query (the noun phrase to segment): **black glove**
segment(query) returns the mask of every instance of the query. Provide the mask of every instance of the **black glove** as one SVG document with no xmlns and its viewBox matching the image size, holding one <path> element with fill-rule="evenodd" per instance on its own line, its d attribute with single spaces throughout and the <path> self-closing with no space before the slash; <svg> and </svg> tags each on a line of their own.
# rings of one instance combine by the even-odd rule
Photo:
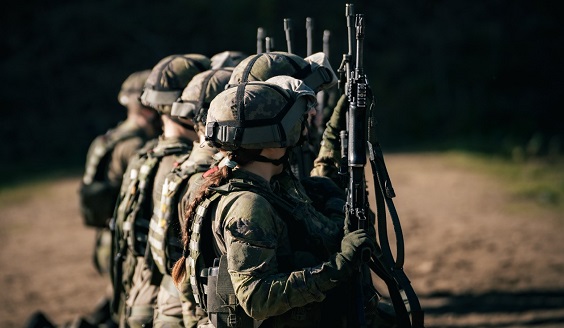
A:
<svg viewBox="0 0 564 328">
<path fill-rule="evenodd" d="M 345 235 L 341 243 L 341 251 L 333 255 L 329 262 L 325 262 L 319 266 L 306 270 L 306 274 L 309 274 L 321 291 L 326 291 L 332 289 L 339 283 L 348 279 L 352 276 L 353 272 L 357 271 L 362 263 L 361 255 L 367 249 L 373 254 L 376 248 L 374 239 L 367 231 L 360 229 Z"/>
</svg>

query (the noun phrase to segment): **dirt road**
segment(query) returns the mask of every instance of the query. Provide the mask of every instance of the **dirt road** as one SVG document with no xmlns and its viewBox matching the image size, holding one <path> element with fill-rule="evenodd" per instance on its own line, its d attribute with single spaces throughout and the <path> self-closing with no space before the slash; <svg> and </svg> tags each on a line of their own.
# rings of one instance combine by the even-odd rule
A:
<svg viewBox="0 0 564 328">
<path fill-rule="evenodd" d="M 386 160 L 397 195 L 395 202 L 402 222 L 406 244 L 406 260 L 405 269 L 426 310 L 426 327 L 564 327 L 564 214 L 559 215 L 518 203 L 504 192 L 502 186 L 491 178 L 456 167 L 441 156 L 427 155 L 387 155 Z M 72 320 L 76 315 L 90 311 L 103 292 L 106 282 L 94 270 L 91 259 L 94 231 L 83 226 L 78 212 L 76 192 L 79 178 L 69 178 L 31 188 L 32 197 L 25 197 L 20 193 L 0 196 L 0 327 L 21 327 L 32 311 L 41 310 L 56 323 Z"/>
</svg>

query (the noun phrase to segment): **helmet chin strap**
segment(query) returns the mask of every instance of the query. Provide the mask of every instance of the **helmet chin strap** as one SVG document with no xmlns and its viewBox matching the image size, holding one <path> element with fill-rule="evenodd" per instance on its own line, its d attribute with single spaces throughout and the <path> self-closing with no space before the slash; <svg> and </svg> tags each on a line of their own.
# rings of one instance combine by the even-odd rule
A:
<svg viewBox="0 0 564 328">
<path fill-rule="evenodd" d="M 187 123 L 173 116 L 170 116 L 170 119 L 184 128 L 184 129 L 193 131 L 195 132 L 194 126 Z"/>
<path fill-rule="evenodd" d="M 257 155 L 252 158 L 254 161 L 271 163 L 277 166 L 284 164 L 288 162 L 289 154 L 290 153 L 288 148 L 286 148 L 285 153 L 281 158 L 277 159 L 272 159 L 265 157 L 261 155 Z"/>
<path fill-rule="evenodd" d="M 311 124 L 308 122 L 307 117 L 305 117 L 302 123 L 302 125 L 301 129 L 302 133 L 299 138 L 295 146 L 295 147 L 299 147 L 303 145 L 307 141 L 309 141 L 309 133 L 311 128 Z M 306 128 L 307 128 L 307 133 L 304 133 L 304 132 Z"/>
</svg>

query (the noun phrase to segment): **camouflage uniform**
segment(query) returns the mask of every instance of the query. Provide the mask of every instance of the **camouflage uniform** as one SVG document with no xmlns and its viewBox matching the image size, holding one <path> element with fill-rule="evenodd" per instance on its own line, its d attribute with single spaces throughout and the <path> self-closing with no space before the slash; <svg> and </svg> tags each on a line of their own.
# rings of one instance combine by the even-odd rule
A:
<svg viewBox="0 0 564 328">
<path fill-rule="evenodd" d="M 113 209 L 119 193 L 119 188 L 129 160 L 145 143 L 149 137 L 145 130 L 131 121 L 126 121 L 121 123 L 113 129 L 109 130 L 102 138 L 120 138 L 121 135 L 126 137 L 118 142 L 111 153 L 111 158 L 107 164 L 106 181 L 113 186 L 112 190 L 109 190 L 111 202 L 107 205 L 102 204 L 98 205 Z M 109 275 L 109 266 L 111 254 L 111 234 L 108 223 L 112 215 L 110 211 L 104 224 L 105 228 L 96 228 L 96 245 L 94 255 L 94 262 L 99 272 L 105 275 Z M 87 158 L 92 158 L 96 150 L 96 142 L 93 142 L 92 147 L 88 150 Z"/>
<path fill-rule="evenodd" d="M 79 192 L 81 209 L 86 225 L 96 227 L 96 233 L 93 259 L 95 266 L 100 274 L 109 277 L 111 264 L 111 249 L 112 237 L 109 225 L 115 206 L 124 173 L 129 160 L 144 144 L 149 138 L 154 137 L 153 133 L 157 126 L 147 118 L 147 124 L 154 124 L 149 127 L 142 127 L 137 123 L 135 115 L 140 115 L 141 110 L 151 110 L 147 108 L 143 109 L 137 99 L 151 70 L 132 73 L 123 83 L 117 99 L 123 106 L 128 107 L 128 119 L 94 139 L 88 150 L 85 171 Z M 95 312 L 87 319 L 94 324 L 108 319 L 109 313 L 109 304 L 111 296 L 111 285 L 109 285 L 107 293 L 99 303 Z M 154 117 L 158 118 L 158 114 L 154 113 Z"/>
<path fill-rule="evenodd" d="M 189 238 L 184 244 L 189 250 L 184 278 L 190 278 L 195 298 L 206 309 L 211 323 L 221 328 L 230 324 L 248 328 L 259 323 L 265 327 L 313 327 L 346 326 L 343 311 L 338 311 L 339 288 L 346 288 L 346 281 L 360 264 L 360 249 L 373 246 L 373 241 L 365 231 L 358 230 L 343 237 L 343 208 L 327 212 L 327 216 L 316 210 L 301 185 L 287 168 L 269 181 L 228 161 L 224 161 L 228 168 L 229 175 L 219 186 L 207 189 L 208 193 L 197 204 L 193 215 L 187 223 Z M 287 77 L 277 77 L 264 82 L 252 82 L 225 90 L 211 104 L 206 123 L 206 139 L 229 153 L 228 158 L 235 158 L 241 149 L 286 148 L 297 144 L 304 129 L 305 114 L 315 105 L 315 94 L 300 81 Z M 251 160 L 277 164 L 284 159 L 275 160 L 255 155 Z"/>
<path fill-rule="evenodd" d="M 114 309 L 120 320 L 120 327 L 146 327 L 152 325 L 156 301 L 162 277 L 152 259 L 150 249 L 147 244 L 150 221 L 155 207 L 160 207 L 162 189 L 166 176 L 184 156 L 188 155 L 192 148 L 192 140 L 180 136 L 168 137 L 162 135 L 156 144 L 149 144 L 130 162 L 122 185 L 119 203 L 116 209 L 116 267 L 114 271 L 114 286 L 119 286 L 114 297 Z M 187 130 L 192 128 L 182 122 L 170 117 L 172 105 L 180 95 L 188 83 L 196 74 L 209 69 L 210 62 L 207 57 L 196 54 L 167 56 L 155 65 L 148 78 L 141 96 L 142 103 L 155 109 L 163 116 L 167 116 L 166 124 L 177 125 Z"/>
<path fill-rule="evenodd" d="M 182 249 L 180 237 L 180 227 L 179 214 L 177 205 L 189 184 L 189 180 L 193 174 L 206 171 L 213 162 L 217 150 L 204 144 L 194 141 L 192 152 L 177 161 L 172 169 L 166 176 L 164 182 L 156 185 L 162 186 L 161 202 L 155 203 L 149 231 L 149 241 L 152 256 L 156 266 L 163 277 L 158 294 L 155 308 L 154 327 L 193 327 L 204 315 L 203 311 L 196 308 L 193 298 L 189 292 L 180 294 L 170 276 L 172 267 L 182 254 Z M 171 116 L 192 120 L 196 131 L 203 135 L 202 125 L 210 102 L 226 85 L 232 72 L 232 68 L 217 68 L 197 74 L 188 84 L 179 100 L 172 105 Z"/>
<path fill-rule="evenodd" d="M 310 56 L 303 58 L 297 55 L 284 52 L 268 52 L 249 56 L 236 66 L 230 81 L 229 85 L 232 86 L 249 81 L 265 81 L 270 78 L 275 76 L 286 75 L 302 80 L 309 87 L 316 92 L 330 88 L 337 83 L 337 78 L 325 54 L 321 53 L 316 53 Z M 317 132 L 317 128 L 310 128 L 307 142 L 301 144 L 291 150 L 290 161 L 292 170 L 298 177 L 303 178 L 308 176 L 313 167 L 313 162 L 319 148 Z"/>
</svg>

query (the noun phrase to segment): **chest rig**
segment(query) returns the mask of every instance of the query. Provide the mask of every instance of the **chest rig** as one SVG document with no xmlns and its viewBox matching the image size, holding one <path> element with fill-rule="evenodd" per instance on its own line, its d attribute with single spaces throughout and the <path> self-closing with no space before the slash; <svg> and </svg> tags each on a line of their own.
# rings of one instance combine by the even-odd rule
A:
<svg viewBox="0 0 564 328">
<path fill-rule="evenodd" d="M 117 144 L 131 138 L 144 136 L 141 130 L 125 130 L 117 128 L 110 130 L 105 134 L 99 136 L 93 141 L 89 151 L 84 174 L 81 183 L 79 191 L 80 208 L 86 225 L 100 227 L 107 227 L 107 220 L 112 217 L 115 204 L 119 191 L 119 187 L 112 184 L 108 179 L 107 174 L 112 157 L 112 153 Z"/>
<path fill-rule="evenodd" d="M 300 225 L 303 215 L 307 215 L 309 207 L 304 205 L 298 198 L 281 197 L 270 190 L 266 190 L 251 181 L 243 179 L 231 179 L 229 183 L 218 188 L 214 188 L 212 194 L 202 201 L 197 208 L 192 221 L 186 224 L 191 224 L 189 248 L 186 265 L 187 272 L 195 300 L 198 304 L 208 315 L 215 327 L 252 327 L 254 320 L 247 315 L 239 305 L 227 268 L 227 258 L 225 254 L 217 254 L 215 245 L 209 241 L 214 239 L 212 233 L 213 209 L 221 197 L 231 192 L 244 191 L 252 191 L 266 198 L 279 213 L 283 213 L 286 221 L 294 220 Z M 304 226 L 301 233 L 291 236 L 290 243 L 299 248 L 307 248 L 303 244 L 315 243 L 321 245 L 314 237 L 305 238 L 307 228 Z M 294 268 L 290 260 L 279 260 L 286 263 L 284 271 L 290 271 Z M 324 252 L 320 250 L 317 255 Z"/>
<path fill-rule="evenodd" d="M 188 154 L 178 160 L 175 167 L 165 178 L 162 188 L 160 206 L 154 208 L 149 230 L 148 240 L 154 263 L 162 274 L 171 274 L 171 269 L 175 262 L 182 256 L 183 246 L 180 236 L 180 225 L 177 205 L 190 177 L 194 174 L 199 172 L 203 172 L 209 169 L 209 163 L 199 163 L 190 159 Z"/>
<path fill-rule="evenodd" d="M 136 256 L 144 256 L 146 251 L 150 219 L 152 215 L 152 193 L 155 176 L 162 158 L 169 155 L 184 154 L 190 150 L 189 146 L 183 143 L 179 142 L 177 143 L 161 146 L 156 145 L 154 148 L 146 147 L 140 152 L 138 157 L 130 164 L 131 168 L 129 171 L 129 182 L 127 186 L 123 186 L 119 204 L 117 208 L 116 223 L 116 228 L 119 238 L 124 242 L 131 253 Z"/>
</svg>

